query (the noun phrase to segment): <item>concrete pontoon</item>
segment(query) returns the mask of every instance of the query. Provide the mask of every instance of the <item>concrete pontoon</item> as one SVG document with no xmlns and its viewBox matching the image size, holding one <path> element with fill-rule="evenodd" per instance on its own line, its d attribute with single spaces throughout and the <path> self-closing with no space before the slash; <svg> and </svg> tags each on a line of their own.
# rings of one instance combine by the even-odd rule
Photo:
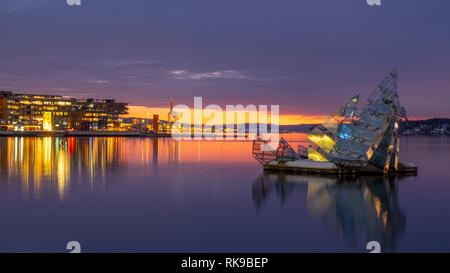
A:
<svg viewBox="0 0 450 273">
<path fill-rule="evenodd" d="M 274 160 L 267 163 L 263 165 L 266 172 L 289 173 L 307 174 L 330 175 L 360 174 L 385 174 L 382 170 L 376 168 L 366 167 L 355 168 L 343 167 L 338 167 L 335 163 L 329 162 L 311 161 L 313 160 L 304 159 L 302 160 L 288 161 L 286 162 Z M 394 174 L 416 174 L 418 170 L 417 166 L 412 163 L 399 163 L 397 171 L 394 172 Z"/>
</svg>

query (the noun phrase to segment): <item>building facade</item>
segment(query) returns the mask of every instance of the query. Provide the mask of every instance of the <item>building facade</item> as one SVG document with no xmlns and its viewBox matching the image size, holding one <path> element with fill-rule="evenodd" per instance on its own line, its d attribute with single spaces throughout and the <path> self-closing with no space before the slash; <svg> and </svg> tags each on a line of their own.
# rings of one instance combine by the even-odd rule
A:
<svg viewBox="0 0 450 273">
<path fill-rule="evenodd" d="M 114 129 L 120 127 L 120 116 L 127 113 L 127 103 L 117 103 L 112 99 L 98 100 L 90 99 L 80 100 L 72 98 L 67 98 L 57 95 L 48 95 L 20 94 L 9 91 L 0 91 L 0 127 L 4 130 L 35 130 L 54 131 L 81 130 L 85 131 Z"/>
</svg>

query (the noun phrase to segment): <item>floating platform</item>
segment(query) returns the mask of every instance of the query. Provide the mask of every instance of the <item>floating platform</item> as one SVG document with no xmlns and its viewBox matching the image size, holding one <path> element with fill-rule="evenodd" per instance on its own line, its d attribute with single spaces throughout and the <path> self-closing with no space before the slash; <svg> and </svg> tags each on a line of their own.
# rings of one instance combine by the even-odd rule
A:
<svg viewBox="0 0 450 273">
<path fill-rule="evenodd" d="M 407 120 L 405 108 L 400 104 L 397 86 L 397 72 L 395 68 L 376 88 L 369 97 L 364 107 L 360 110 L 357 106 L 359 99 L 359 95 L 352 97 L 349 102 L 334 114 L 329 116 L 323 123 L 313 128 L 308 137 L 308 148 L 298 144 L 296 151 L 282 136 L 276 149 L 268 145 L 268 140 L 259 138 L 253 142 L 252 152 L 255 159 L 262 164 L 266 172 L 330 175 L 344 175 L 367 174 L 381 175 L 416 174 L 419 170 L 413 163 L 399 163 L 400 142 L 399 135 L 401 122 Z"/>
<path fill-rule="evenodd" d="M 287 162 L 278 161 L 274 160 L 264 164 L 264 171 L 268 172 L 279 173 L 286 173 L 309 174 L 332 175 L 355 174 L 375 174 L 382 175 L 384 174 L 380 169 L 368 167 L 353 168 L 345 167 L 338 167 L 335 163 L 329 162 L 314 161 L 305 159 L 304 160 L 286 161 Z M 412 163 L 399 163 L 398 170 L 393 172 L 392 170 L 387 174 L 417 174 L 418 170 L 417 166 Z"/>
<path fill-rule="evenodd" d="M 159 133 L 134 131 L 0 131 L 0 137 L 62 137 L 149 137 L 153 138 L 162 137 L 171 137 L 171 135 L 167 133 Z"/>
</svg>

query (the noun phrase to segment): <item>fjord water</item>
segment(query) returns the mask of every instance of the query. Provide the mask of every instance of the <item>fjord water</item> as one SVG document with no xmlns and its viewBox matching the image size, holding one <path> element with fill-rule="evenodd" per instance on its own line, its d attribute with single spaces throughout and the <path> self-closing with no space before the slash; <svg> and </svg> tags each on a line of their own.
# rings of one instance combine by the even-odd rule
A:
<svg viewBox="0 0 450 273">
<path fill-rule="evenodd" d="M 401 161 L 417 163 L 419 170 L 418 176 L 400 177 L 356 177 L 338 178 L 309 176 L 264 174 L 261 166 L 251 157 L 251 141 L 177 141 L 167 138 L 0 138 L 0 252 L 68 252 L 65 245 L 70 241 L 80 241 L 82 252 L 367 252 L 366 243 L 373 240 L 379 241 L 384 252 L 450 252 L 450 246 L 450 169 L 450 137 L 413 137 L 401 138 Z M 305 141 L 305 134 L 292 134 L 283 135 L 295 147 Z"/>
</svg>

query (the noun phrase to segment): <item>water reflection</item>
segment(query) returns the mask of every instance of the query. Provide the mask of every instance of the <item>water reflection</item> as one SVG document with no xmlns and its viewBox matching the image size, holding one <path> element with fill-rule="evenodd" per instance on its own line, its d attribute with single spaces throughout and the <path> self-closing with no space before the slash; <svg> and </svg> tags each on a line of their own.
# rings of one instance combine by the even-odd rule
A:
<svg viewBox="0 0 450 273">
<path fill-rule="evenodd" d="M 449 220 L 445 217 L 448 206 L 448 168 L 450 140 L 443 138 L 408 137 L 402 141 L 402 161 L 416 162 L 420 167 L 420 174 L 399 183 L 399 179 L 374 177 L 335 179 L 321 177 L 264 175 L 255 182 L 254 178 L 261 175 L 263 169 L 251 156 L 251 142 L 239 141 L 176 141 L 166 138 L 155 139 L 145 138 L 15 138 L 1 137 L 0 143 L 0 214 L 5 224 L 0 229 L 0 251 L 63 252 L 68 239 L 89 242 L 89 252 L 181 252 L 185 251 L 250 252 L 366 252 L 366 243 L 370 240 L 380 240 L 384 251 L 449 252 Z M 285 138 L 303 145 L 303 136 L 290 134 Z M 253 197 L 248 194 L 253 185 Z"/>
<path fill-rule="evenodd" d="M 310 214 L 331 226 L 338 234 L 356 250 L 364 249 L 367 242 L 374 240 L 380 242 L 383 252 L 395 252 L 399 239 L 405 231 L 406 221 L 405 215 L 400 208 L 398 200 L 398 181 L 402 178 L 396 177 L 362 177 L 338 178 L 310 176 L 264 174 L 255 181 L 252 186 L 253 201 L 258 210 L 262 210 L 265 203 L 271 195 L 276 195 L 280 202 L 285 202 L 291 195 L 294 199 L 296 194 L 306 194 L 306 205 Z"/>
<path fill-rule="evenodd" d="M 121 163 L 122 152 L 118 144 L 118 140 L 113 138 L 89 138 L 77 139 L 77 141 L 73 138 L 52 138 L 50 137 L 38 138 L 15 137 L 17 138 L 2 138 L 0 141 L 0 173 L 3 182 L 7 181 L 10 184 L 18 181 L 21 186 L 26 197 L 33 197 L 39 199 L 43 189 L 54 190 L 59 198 L 63 200 L 67 193 L 70 185 L 70 180 L 79 173 L 88 174 L 91 183 L 95 176 L 105 175 L 107 169 L 112 170 L 118 168 Z"/>
<path fill-rule="evenodd" d="M 53 199 L 65 201 L 70 199 L 81 204 L 90 196 L 98 196 L 90 193 L 122 191 L 137 188 L 128 187 L 126 183 L 142 183 L 138 188 L 147 194 L 166 195 L 165 200 L 194 200 L 208 203 L 211 198 L 218 199 L 238 195 L 252 182 L 249 178 L 261 172 L 261 167 L 251 158 L 251 143 L 243 141 L 176 141 L 166 138 L 157 139 L 141 138 L 38 138 L 15 137 L 17 138 L 0 138 L 0 188 L 7 188 L 8 197 L 18 192 L 26 199 L 46 200 Z M 298 197 L 303 204 L 303 198 L 310 214 L 324 222 L 358 250 L 365 249 L 364 243 L 370 240 L 380 241 L 385 252 L 395 251 L 399 240 L 405 229 L 406 219 L 398 204 L 398 178 L 365 177 L 361 178 L 334 178 L 287 175 L 282 176 L 266 174 L 253 183 L 253 196 L 254 206 L 263 214 L 265 205 L 273 197 L 282 202 Z M 134 192 L 130 198 L 134 200 L 141 192 Z M 21 200 L 12 199 L 11 204 L 21 204 Z M 197 202 L 185 201 L 190 205 Z M 227 204 L 226 199 L 222 199 L 222 203 Z M 152 199 L 144 200 L 150 204 Z M 116 188 L 115 184 L 123 184 Z M 249 219 L 247 214 L 244 219 Z"/>
<path fill-rule="evenodd" d="M 122 176 L 126 178 L 118 182 L 126 183 L 131 176 L 146 176 L 152 178 L 166 177 L 175 174 L 178 163 L 231 163 L 254 162 L 251 158 L 251 146 L 249 142 L 229 141 L 178 141 L 168 138 L 153 139 L 147 138 L 126 138 L 114 137 L 96 138 L 20 137 L 0 138 L 0 183 L 10 187 L 19 186 L 25 198 L 40 199 L 43 193 L 47 193 L 52 196 L 57 196 L 60 200 L 64 200 L 72 189 L 76 188 L 93 191 L 118 181 L 117 177 Z"/>
</svg>

